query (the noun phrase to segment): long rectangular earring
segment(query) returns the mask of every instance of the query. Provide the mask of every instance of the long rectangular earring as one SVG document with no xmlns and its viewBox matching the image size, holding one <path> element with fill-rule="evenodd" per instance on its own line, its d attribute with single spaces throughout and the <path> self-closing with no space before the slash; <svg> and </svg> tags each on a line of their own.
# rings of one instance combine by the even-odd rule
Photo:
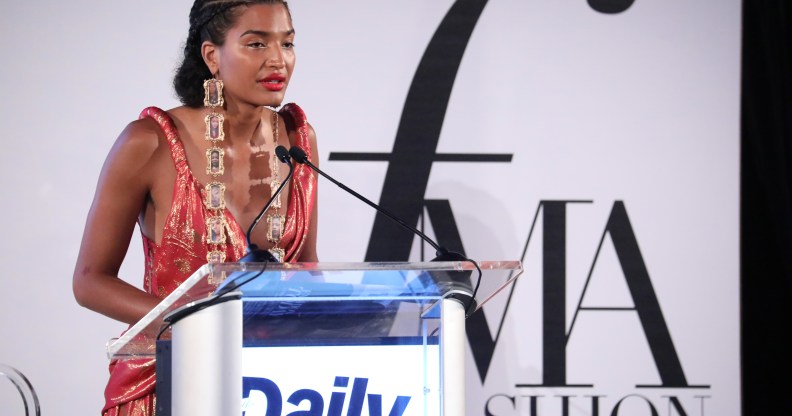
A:
<svg viewBox="0 0 792 416">
<path fill-rule="evenodd" d="M 210 110 L 204 118 L 205 130 L 205 139 L 211 142 L 211 146 L 206 152 L 206 172 L 213 180 L 204 187 L 204 204 L 211 214 L 206 220 L 205 227 L 206 231 L 205 240 L 209 247 L 207 258 L 208 263 L 218 263 L 226 260 L 226 222 L 224 212 L 226 208 L 225 197 L 226 186 L 220 181 L 220 176 L 224 174 L 224 150 L 218 146 L 218 142 L 224 140 L 224 116 L 215 110 L 224 104 L 223 94 L 223 84 L 221 80 L 213 78 L 203 82 L 205 96 L 203 105 Z"/>
<path fill-rule="evenodd" d="M 268 225 L 267 236 L 268 241 L 275 244 L 269 251 L 281 263 L 285 256 L 285 251 L 277 246 L 283 235 L 285 224 L 285 216 L 278 212 L 282 206 L 279 194 L 273 202 L 269 209 L 267 220 Z M 278 112 L 274 110 L 272 115 L 273 145 L 273 149 L 271 161 L 272 180 L 270 185 L 271 191 L 271 195 L 275 195 L 280 184 L 280 176 L 279 172 L 280 164 L 278 159 L 274 150 L 278 145 L 279 119 Z"/>
</svg>

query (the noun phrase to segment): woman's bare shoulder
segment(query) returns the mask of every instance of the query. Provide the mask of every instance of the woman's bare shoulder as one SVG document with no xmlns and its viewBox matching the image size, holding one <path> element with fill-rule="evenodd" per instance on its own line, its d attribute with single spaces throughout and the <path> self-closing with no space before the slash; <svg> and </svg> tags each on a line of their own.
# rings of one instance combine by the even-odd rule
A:
<svg viewBox="0 0 792 416">
<path fill-rule="evenodd" d="M 159 168 L 168 164 L 170 157 L 170 146 L 163 130 L 156 120 L 150 117 L 145 117 L 128 123 L 117 138 L 106 160 L 105 167 L 109 172 L 115 171 L 123 177 L 141 175 L 150 180 L 155 179 L 149 175 L 155 176 L 161 173 Z"/>
<path fill-rule="evenodd" d="M 137 120 L 131 121 L 124 129 L 119 136 L 116 142 L 115 148 L 122 150 L 139 160 L 146 160 L 146 156 L 150 156 L 160 151 L 168 149 L 167 138 L 163 129 L 158 121 L 151 117 L 144 117 Z M 187 107 L 182 106 L 165 111 L 165 113 L 177 127 L 182 124 L 185 118 L 191 117 L 195 109 L 191 109 Z"/>
<path fill-rule="evenodd" d="M 129 123 L 119 135 L 111 152 L 111 156 L 140 161 L 146 160 L 159 150 L 166 143 L 163 131 L 154 119 L 148 118 L 143 118 Z"/>
</svg>

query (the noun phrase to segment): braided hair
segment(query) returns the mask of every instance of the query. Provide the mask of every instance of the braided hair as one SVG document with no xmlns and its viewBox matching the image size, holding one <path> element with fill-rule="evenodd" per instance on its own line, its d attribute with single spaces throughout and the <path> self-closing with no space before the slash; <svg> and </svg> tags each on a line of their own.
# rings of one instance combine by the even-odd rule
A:
<svg viewBox="0 0 792 416">
<path fill-rule="evenodd" d="M 201 48 L 204 41 L 209 41 L 221 47 L 224 43 L 227 32 L 231 28 L 247 6 L 257 4 L 284 5 L 291 20 L 291 15 L 286 1 L 282 0 L 195 0 L 189 15 L 190 26 L 184 48 L 182 61 L 175 73 L 173 84 L 176 93 L 183 104 L 193 108 L 202 107 L 204 98 L 203 82 L 213 76 L 203 59 Z"/>
</svg>

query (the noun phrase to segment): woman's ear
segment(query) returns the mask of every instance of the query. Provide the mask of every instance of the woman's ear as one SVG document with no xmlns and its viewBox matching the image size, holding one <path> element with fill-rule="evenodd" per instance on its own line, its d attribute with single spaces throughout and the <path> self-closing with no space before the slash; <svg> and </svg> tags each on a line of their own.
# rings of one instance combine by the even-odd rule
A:
<svg viewBox="0 0 792 416">
<path fill-rule="evenodd" d="M 212 74 L 215 75 L 219 70 L 220 50 L 216 45 L 209 41 L 204 41 L 201 47 L 201 53 L 205 63 Z"/>
</svg>

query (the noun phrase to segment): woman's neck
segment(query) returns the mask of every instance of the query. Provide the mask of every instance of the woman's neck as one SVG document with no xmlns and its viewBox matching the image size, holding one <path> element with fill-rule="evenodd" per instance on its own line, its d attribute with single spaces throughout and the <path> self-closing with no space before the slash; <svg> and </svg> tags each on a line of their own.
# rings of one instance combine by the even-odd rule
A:
<svg viewBox="0 0 792 416">
<path fill-rule="evenodd" d="M 231 141 L 235 142 L 244 142 L 248 143 L 256 133 L 255 131 L 261 124 L 263 117 L 269 114 L 269 110 L 262 106 L 239 105 L 238 103 L 231 102 L 227 102 L 225 110 L 226 133 Z"/>
</svg>

